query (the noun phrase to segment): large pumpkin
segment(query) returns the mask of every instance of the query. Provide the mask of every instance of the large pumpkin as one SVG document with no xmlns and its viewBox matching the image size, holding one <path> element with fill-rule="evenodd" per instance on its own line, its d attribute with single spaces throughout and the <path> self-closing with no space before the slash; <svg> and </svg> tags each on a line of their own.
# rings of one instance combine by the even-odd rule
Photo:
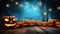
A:
<svg viewBox="0 0 60 34">
<path fill-rule="evenodd" d="M 29 24 L 27 25 L 31 26 L 34 26 L 35 24 L 35 20 L 29 20 Z"/>
<path fill-rule="evenodd" d="M 10 27 L 12 27 L 16 26 L 17 22 L 17 19 L 13 16 L 3 16 L 1 21 L 2 23 L 1 22 L 2 26 Z"/>
<path fill-rule="evenodd" d="M 56 21 L 57 22 L 59 21 L 56 19 L 51 19 L 50 21 L 49 19 L 47 26 L 55 26 L 56 25 Z"/>
<path fill-rule="evenodd" d="M 41 26 L 42 21 L 38 20 L 37 22 L 36 20 L 36 25 Z"/>
<path fill-rule="evenodd" d="M 24 19 L 22 22 L 23 26 L 28 26 L 28 20 Z"/>
<path fill-rule="evenodd" d="M 60 27 L 60 22 L 56 22 L 56 27 Z"/>
</svg>

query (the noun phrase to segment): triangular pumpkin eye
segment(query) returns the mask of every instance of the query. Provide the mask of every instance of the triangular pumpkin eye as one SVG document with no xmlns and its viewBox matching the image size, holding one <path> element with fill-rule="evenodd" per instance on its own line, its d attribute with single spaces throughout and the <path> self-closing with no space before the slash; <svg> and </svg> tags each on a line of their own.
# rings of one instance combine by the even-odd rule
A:
<svg viewBox="0 0 60 34">
<path fill-rule="evenodd" d="M 6 18 L 4 20 L 8 22 L 10 20 Z"/>
</svg>

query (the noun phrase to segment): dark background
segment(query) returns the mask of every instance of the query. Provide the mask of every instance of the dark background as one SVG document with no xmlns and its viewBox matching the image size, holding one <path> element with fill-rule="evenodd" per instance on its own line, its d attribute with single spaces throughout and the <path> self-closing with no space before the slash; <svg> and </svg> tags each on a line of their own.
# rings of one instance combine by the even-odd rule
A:
<svg viewBox="0 0 60 34">
<path fill-rule="evenodd" d="M 7 16 L 9 14 L 11 16 L 15 16 L 18 20 L 19 21 L 23 21 L 21 20 L 26 19 L 31 20 L 31 19 L 35 20 L 39 20 L 48 21 L 50 19 L 56 19 L 60 20 L 60 10 L 57 9 L 57 7 L 60 7 L 60 1 L 58 0 L 13 0 L 15 1 L 7 0 L 0 0 L 0 20 L 2 16 Z M 36 13 L 30 12 L 35 10 L 32 10 L 28 13 L 24 11 L 28 11 L 23 9 L 27 8 L 26 7 L 21 8 L 19 5 L 19 4 L 23 4 L 25 7 L 24 3 L 25 1 L 26 3 L 26 1 L 30 3 L 31 3 L 31 5 L 38 5 L 36 3 L 40 1 L 44 2 L 43 3 L 42 9 L 41 7 L 38 7 L 38 10 L 40 10 L 40 12 L 39 14 L 37 10 L 37 13 L 35 12 Z M 47 14 L 45 18 L 44 15 L 43 16 L 42 12 L 47 12 Z M 10 7 L 8 8 L 7 9 L 6 4 L 10 4 Z M 52 10 L 50 13 L 48 10 L 50 7 Z M 15 2 L 19 2 L 18 6 L 17 4 L 16 6 Z M 27 10 L 31 9 L 30 7 L 29 9 Z M 27 6 L 29 7 L 31 6 Z M 34 1 L 35 1 L 35 2 L 34 3 Z M 32 3 L 33 3 L 34 4 L 32 4 Z M 27 14 L 28 14 L 28 15 L 27 16 Z"/>
</svg>

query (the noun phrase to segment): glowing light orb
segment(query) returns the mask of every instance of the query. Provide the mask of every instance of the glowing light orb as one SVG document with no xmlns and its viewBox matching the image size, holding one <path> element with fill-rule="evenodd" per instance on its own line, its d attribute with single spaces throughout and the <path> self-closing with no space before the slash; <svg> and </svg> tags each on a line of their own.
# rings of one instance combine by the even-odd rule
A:
<svg viewBox="0 0 60 34">
<path fill-rule="evenodd" d="M 39 6 L 43 5 L 41 1 L 37 4 L 41 5 Z"/>
<path fill-rule="evenodd" d="M 45 15 L 48 13 L 46 12 L 42 13 Z"/>
<path fill-rule="evenodd" d="M 47 10 L 52 11 L 52 9 L 50 8 Z"/>
<path fill-rule="evenodd" d="M 9 7 L 11 5 L 7 4 L 6 6 Z"/>
<path fill-rule="evenodd" d="M 60 7 L 57 7 L 58 10 L 60 10 Z"/>
<path fill-rule="evenodd" d="M 15 4 L 18 4 L 18 2 L 15 2 Z"/>
<path fill-rule="evenodd" d="M 21 7 L 24 5 L 20 4 L 20 8 Z"/>
<path fill-rule="evenodd" d="M 29 4 L 29 2 L 26 2 L 26 4 Z"/>
</svg>

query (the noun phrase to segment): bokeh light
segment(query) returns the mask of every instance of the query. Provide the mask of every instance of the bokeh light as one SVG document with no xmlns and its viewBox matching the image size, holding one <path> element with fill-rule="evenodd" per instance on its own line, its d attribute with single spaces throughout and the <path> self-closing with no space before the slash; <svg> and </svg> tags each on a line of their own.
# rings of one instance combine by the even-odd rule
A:
<svg viewBox="0 0 60 34">
<path fill-rule="evenodd" d="M 15 2 L 15 4 L 18 4 L 18 2 Z"/>
<path fill-rule="evenodd" d="M 47 10 L 52 11 L 52 9 L 50 8 Z"/>
<path fill-rule="evenodd" d="M 47 12 L 42 13 L 45 15 L 47 15 Z"/>
<path fill-rule="evenodd" d="M 57 7 L 58 10 L 60 10 L 60 7 Z"/>
<path fill-rule="evenodd" d="M 29 4 L 29 2 L 26 2 L 26 4 Z"/>
<path fill-rule="evenodd" d="M 43 2 L 45 1 L 36 1 L 38 0 L 30 1 L 16 1 L 14 0 L 14 3 L 13 1 L 11 5 L 10 3 L 5 5 L 10 8 L 8 10 L 8 12 L 9 14 L 16 17 L 19 21 L 22 21 L 24 19 L 32 20 L 30 19 L 35 20 L 42 20 L 42 18 L 48 19 L 45 17 L 47 16 L 48 17 L 52 17 L 47 13 L 47 10 L 52 11 L 52 9 L 51 8 L 47 9 L 47 7 L 45 3 Z M 48 16 L 46 15 L 48 14 Z M 9 7 L 9 6 L 10 6 L 11 7 Z"/>
<path fill-rule="evenodd" d="M 41 6 L 44 4 L 40 1 L 38 4 Z"/>
<path fill-rule="evenodd" d="M 20 8 L 21 7 L 24 5 L 20 4 Z"/>
<path fill-rule="evenodd" d="M 8 7 L 11 5 L 7 4 L 5 5 Z"/>
</svg>

